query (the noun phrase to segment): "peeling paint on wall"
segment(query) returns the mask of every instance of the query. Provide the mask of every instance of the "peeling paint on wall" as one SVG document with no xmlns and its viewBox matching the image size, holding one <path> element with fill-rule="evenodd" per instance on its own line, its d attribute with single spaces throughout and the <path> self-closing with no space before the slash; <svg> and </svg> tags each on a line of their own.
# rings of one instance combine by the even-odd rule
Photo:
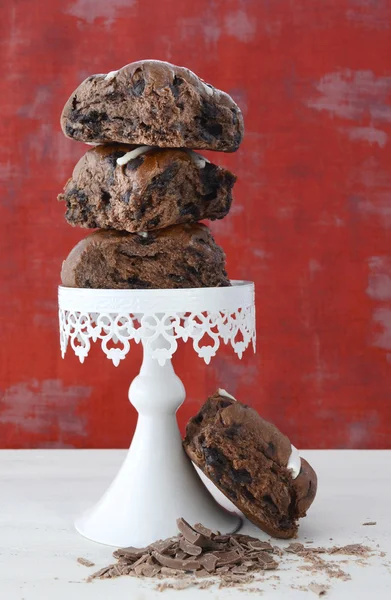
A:
<svg viewBox="0 0 391 600">
<path fill-rule="evenodd" d="M 44 433 L 54 424 L 65 434 L 70 434 L 78 436 L 87 436 L 87 422 L 85 416 L 81 417 L 77 415 L 77 409 L 82 401 L 89 398 L 91 394 L 91 388 L 83 385 L 65 386 L 59 380 L 48 380 L 40 382 L 33 380 L 15 384 L 0 393 L 0 424 L 17 426 L 25 434 L 31 433 L 36 434 Z"/>
</svg>

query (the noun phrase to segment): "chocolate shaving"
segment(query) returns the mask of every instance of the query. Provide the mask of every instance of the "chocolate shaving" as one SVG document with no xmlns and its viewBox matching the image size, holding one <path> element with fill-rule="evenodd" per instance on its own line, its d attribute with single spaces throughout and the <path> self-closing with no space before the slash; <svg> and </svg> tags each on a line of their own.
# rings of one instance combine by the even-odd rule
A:
<svg viewBox="0 0 391 600">
<path fill-rule="evenodd" d="M 308 589 L 316 594 L 320 597 L 320 596 L 324 596 L 327 592 L 329 588 L 329 586 L 321 585 L 318 584 L 313 582 L 308 585 Z"/>
<path fill-rule="evenodd" d="M 78 557 L 77 560 L 78 563 L 82 565 L 87 567 L 91 567 L 95 566 L 95 563 L 87 559 L 82 557 Z"/>
</svg>

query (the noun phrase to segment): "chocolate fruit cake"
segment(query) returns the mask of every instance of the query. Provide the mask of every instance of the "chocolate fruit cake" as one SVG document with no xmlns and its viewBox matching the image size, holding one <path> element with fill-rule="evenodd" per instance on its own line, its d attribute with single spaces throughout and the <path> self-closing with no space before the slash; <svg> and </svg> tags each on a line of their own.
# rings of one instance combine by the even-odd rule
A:
<svg viewBox="0 0 391 600">
<path fill-rule="evenodd" d="M 190 458 L 205 474 L 234 504 L 251 521 L 270 535 L 280 538 L 290 538 L 295 536 L 298 528 L 298 519 L 305 516 L 316 495 L 317 485 L 317 476 L 312 468 L 298 453 L 287 438 L 272 424 L 266 421 L 252 408 L 237 401 L 223 390 L 219 390 L 205 402 L 198 414 L 188 422 L 184 444 L 184 448 Z"/>
<path fill-rule="evenodd" d="M 205 219 L 220 219 L 228 214 L 232 200 L 232 190 L 236 177 L 229 171 L 211 163 L 200 155 L 190 150 L 182 149 L 163 149 L 146 146 L 134 146 L 115 144 L 96 146 L 88 151 L 78 162 L 59 199 L 66 202 L 66 219 L 70 224 L 90 228 L 118 229 L 130 232 L 147 231 L 164 228 L 174 224 L 195 222 Z"/>
<path fill-rule="evenodd" d="M 225 256 L 223 251 L 216 243 L 209 229 L 201 224 L 172 226 L 155 232 L 135 234 L 113 230 L 98 230 L 79 242 L 64 261 L 61 274 L 62 284 L 67 287 L 125 289 L 188 288 L 230 286 L 225 270 Z"/>
<path fill-rule="evenodd" d="M 232 152 L 237 150 L 242 140 L 244 131 L 243 117 L 239 108 L 229 95 L 205 82 L 187 68 L 175 66 L 167 62 L 155 60 L 143 60 L 126 65 L 117 71 L 106 74 L 92 75 L 82 82 L 69 98 L 62 112 L 61 125 L 65 136 L 84 142 L 103 143 L 113 142 L 164 147 L 204 149 Z"/>
</svg>

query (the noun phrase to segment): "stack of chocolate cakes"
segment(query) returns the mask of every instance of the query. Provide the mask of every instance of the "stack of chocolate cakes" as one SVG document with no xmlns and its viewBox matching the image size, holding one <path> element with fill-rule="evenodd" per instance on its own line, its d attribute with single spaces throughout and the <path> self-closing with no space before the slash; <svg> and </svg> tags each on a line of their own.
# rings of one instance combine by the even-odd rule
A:
<svg viewBox="0 0 391 600">
<path fill-rule="evenodd" d="M 229 171 L 212 163 L 194 150 L 237 151 L 242 139 L 244 130 L 242 112 L 229 95 L 206 83 L 189 70 L 159 61 L 148 60 L 132 63 L 115 72 L 88 77 L 73 93 L 64 108 L 60 123 L 66 136 L 93 146 L 78 162 L 59 199 L 66 202 L 66 219 L 71 225 L 99 229 L 77 244 L 63 263 L 62 282 L 65 286 L 91 288 L 182 288 L 228 286 L 224 252 L 216 243 L 209 229 L 198 221 L 220 219 L 228 214 L 232 201 L 232 190 L 236 177 Z"/>
</svg>

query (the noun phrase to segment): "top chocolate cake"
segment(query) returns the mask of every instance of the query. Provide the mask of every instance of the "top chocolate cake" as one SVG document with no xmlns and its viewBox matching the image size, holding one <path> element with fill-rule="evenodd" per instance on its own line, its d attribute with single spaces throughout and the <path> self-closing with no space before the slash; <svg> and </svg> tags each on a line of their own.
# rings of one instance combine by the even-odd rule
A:
<svg viewBox="0 0 391 600">
<path fill-rule="evenodd" d="M 114 142 L 172 148 L 179 147 L 233 152 L 237 150 L 242 140 L 244 129 L 243 119 L 240 109 L 229 95 L 205 82 L 188 69 L 157 60 L 142 60 L 125 66 L 118 71 L 90 76 L 75 90 L 65 105 L 61 118 L 61 126 L 66 136 L 80 141 L 100 144 Z"/>
</svg>

